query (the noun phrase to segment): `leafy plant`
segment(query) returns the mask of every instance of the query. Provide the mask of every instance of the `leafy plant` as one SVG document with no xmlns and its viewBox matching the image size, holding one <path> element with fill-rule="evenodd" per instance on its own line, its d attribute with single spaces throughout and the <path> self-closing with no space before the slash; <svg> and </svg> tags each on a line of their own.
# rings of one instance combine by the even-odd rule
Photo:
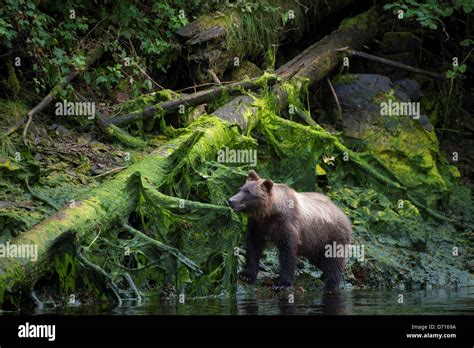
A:
<svg viewBox="0 0 474 348">
<path fill-rule="evenodd" d="M 466 64 L 463 64 L 454 66 L 453 67 L 452 69 L 447 71 L 446 73 L 446 77 L 449 79 L 453 79 L 457 76 L 466 72 L 467 68 L 467 66 Z"/>
<path fill-rule="evenodd" d="M 100 63 L 100 68 L 89 69 L 84 77 L 88 84 L 93 83 L 99 95 L 106 96 L 117 87 L 132 95 L 139 95 L 143 89 L 152 90 L 151 81 L 149 75 L 155 73 L 166 73 L 170 66 L 178 58 L 180 46 L 174 36 L 177 30 L 191 21 L 190 13 L 198 14 L 202 11 L 209 11 L 212 4 L 199 0 L 173 0 L 165 1 L 155 0 L 148 2 L 133 0 L 126 2 L 98 2 L 94 0 L 37 2 L 37 0 L 4 0 L 0 6 L 0 55 L 7 58 L 18 58 L 27 63 L 28 69 L 22 69 L 23 74 L 26 70 L 28 75 L 19 75 L 26 80 L 20 85 L 27 90 L 27 84 L 39 94 L 46 93 L 66 75 L 74 69 L 85 70 L 89 50 L 88 43 L 102 40 L 105 33 L 114 39 L 104 42 L 106 53 Z M 123 64 L 125 57 L 136 63 L 128 65 Z"/>
<path fill-rule="evenodd" d="M 399 11 L 403 11 L 403 18 L 413 18 L 423 26 L 436 30 L 440 24 L 443 28 L 444 25 L 441 19 L 453 15 L 454 11 L 461 11 L 467 14 L 471 13 L 474 8 L 474 0 L 453 0 L 448 2 L 440 0 L 428 0 L 419 2 L 415 0 L 400 0 L 384 6 L 384 9 L 391 10 L 395 13 L 399 13 Z"/>
</svg>

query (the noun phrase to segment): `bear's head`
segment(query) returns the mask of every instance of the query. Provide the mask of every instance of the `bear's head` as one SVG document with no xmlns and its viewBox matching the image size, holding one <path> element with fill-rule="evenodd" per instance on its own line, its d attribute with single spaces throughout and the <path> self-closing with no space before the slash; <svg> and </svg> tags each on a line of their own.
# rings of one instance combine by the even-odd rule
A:
<svg viewBox="0 0 474 348">
<path fill-rule="evenodd" d="M 247 177 L 246 183 L 240 188 L 239 192 L 228 200 L 229 205 L 234 211 L 247 213 L 251 216 L 265 216 L 269 214 L 271 210 L 272 200 L 272 194 L 273 182 L 269 179 L 261 179 L 255 171 L 250 170 Z"/>
</svg>

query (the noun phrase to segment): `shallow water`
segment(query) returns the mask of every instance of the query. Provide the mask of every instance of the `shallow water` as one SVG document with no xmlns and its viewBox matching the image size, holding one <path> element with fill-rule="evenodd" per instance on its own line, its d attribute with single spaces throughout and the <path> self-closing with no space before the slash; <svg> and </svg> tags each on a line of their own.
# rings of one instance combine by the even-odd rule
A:
<svg viewBox="0 0 474 348">
<path fill-rule="evenodd" d="M 87 305 L 52 308 L 35 309 L 33 314 L 69 314 L 73 315 L 88 314 L 121 315 L 239 315 L 348 315 L 434 315 L 459 315 L 474 314 L 474 288 L 404 291 L 390 290 L 381 291 L 371 290 L 342 290 L 340 294 L 324 294 L 317 292 L 295 293 L 292 304 L 288 293 L 273 294 L 269 293 L 255 293 L 251 295 L 239 295 L 229 298 L 213 298 L 187 299 L 183 305 L 174 301 L 164 301 L 150 300 L 138 306 L 133 302 L 125 303 L 120 307 L 113 308 L 101 305 Z M 403 303 L 399 303 L 400 299 L 399 294 L 403 294 Z"/>
</svg>

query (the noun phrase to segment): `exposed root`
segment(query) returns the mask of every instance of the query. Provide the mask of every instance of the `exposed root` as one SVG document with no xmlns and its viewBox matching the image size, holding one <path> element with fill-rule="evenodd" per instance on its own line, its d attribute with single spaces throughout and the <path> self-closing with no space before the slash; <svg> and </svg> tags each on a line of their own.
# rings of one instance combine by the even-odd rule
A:
<svg viewBox="0 0 474 348">
<path fill-rule="evenodd" d="M 142 302 L 142 298 L 135 284 L 129 274 L 125 272 L 123 275 L 129 284 L 130 287 L 135 294 L 135 299 L 132 299 L 137 301 L 137 305 L 140 305 Z"/>
<path fill-rule="evenodd" d="M 77 256 L 78 260 L 82 263 L 87 267 L 91 268 L 93 270 L 103 277 L 108 288 L 110 288 L 116 297 L 118 303 L 118 307 L 121 307 L 123 301 L 120 295 L 120 289 L 115 283 L 107 272 L 106 272 L 99 266 L 86 259 L 81 253 L 78 253 Z"/>
</svg>

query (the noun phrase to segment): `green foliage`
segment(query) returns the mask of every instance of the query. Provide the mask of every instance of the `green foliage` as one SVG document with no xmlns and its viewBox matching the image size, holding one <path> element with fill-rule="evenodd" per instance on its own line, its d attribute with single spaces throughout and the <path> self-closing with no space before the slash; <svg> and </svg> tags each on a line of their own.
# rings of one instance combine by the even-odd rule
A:
<svg viewBox="0 0 474 348">
<path fill-rule="evenodd" d="M 273 45 L 277 45 L 284 30 L 294 30 L 296 35 L 300 31 L 307 27 L 306 16 L 306 8 L 300 3 L 296 1 L 259 1 L 237 0 L 229 5 L 231 15 L 227 15 L 225 18 L 228 35 L 228 46 L 239 51 L 239 55 L 246 55 L 254 58 L 261 54 L 271 54 L 266 59 L 272 61 L 275 49 Z"/>
<path fill-rule="evenodd" d="M 39 94 L 43 94 L 73 70 L 84 70 L 91 48 L 91 44 L 107 36 L 111 39 L 104 41 L 106 53 L 99 69 L 90 69 L 84 77 L 87 83 L 98 93 L 107 96 L 114 88 L 135 96 L 153 88 L 152 82 L 144 72 L 166 73 L 168 68 L 178 57 L 180 48 L 175 37 L 175 32 L 182 26 L 193 20 L 188 14 L 210 9 L 210 5 L 200 0 L 187 1 L 179 0 L 145 2 L 137 0 L 124 2 L 120 1 L 102 2 L 92 0 L 70 1 L 53 1 L 46 4 L 35 0 L 6 0 L 0 7 L 0 54 L 21 59 L 22 67 L 26 67 L 34 73 L 28 82 L 33 81 L 32 88 Z M 63 96 L 72 91 L 62 91 Z"/>
<path fill-rule="evenodd" d="M 463 64 L 454 66 L 453 67 L 452 69 L 447 71 L 446 73 L 446 77 L 449 79 L 453 79 L 461 74 L 465 73 L 467 69 L 467 65 L 466 64 Z"/>
<path fill-rule="evenodd" d="M 403 10 L 403 18 L 414 18 L 423 26 L 433 29 L 437 29 L 439 24 L 444 25 L 441 19 L 452 16 L 455 11 L 468 14 L 472 12 L 474 8 L 474 0 L 454 0 L 450 1 L 436 0 L 419 1 L 413 0 L 400 0 L 384 6 L 384 9 L 391 10 L 396 14 Z"/>
</svg>

